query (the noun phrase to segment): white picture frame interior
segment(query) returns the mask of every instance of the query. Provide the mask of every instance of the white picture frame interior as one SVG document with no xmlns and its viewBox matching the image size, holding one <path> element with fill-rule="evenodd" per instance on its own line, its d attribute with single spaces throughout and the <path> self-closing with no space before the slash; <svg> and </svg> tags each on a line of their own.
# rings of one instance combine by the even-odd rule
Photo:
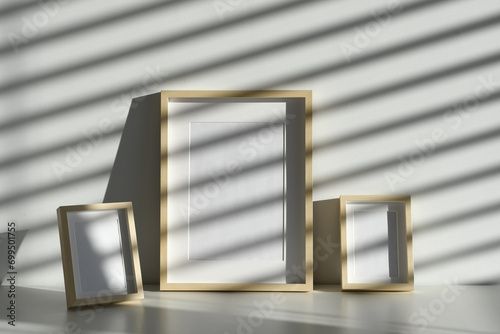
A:
<svg viewBox="0 0 500 334">
<path fill-rule="evenodd" d="M 269 191 L 256 192 L 259 198 L 252 196 L 254 201 L 270 203 L 275 205 L 263 205 L 264 211 L 258 216 L 265 217 L 267 208 L 271 216 L 275 217 L 274 221 L 264 220 L 256 223 L 257 230 L 270 230 L 264 225 L 271 225 L 272 235 L 260 243 L 248 239 L 243 247 L 249 246 L 255 249 L 255 245 L 260 246 L 261 256 L 250 259 L 248 253 L 241 259 L 230 258 L 223 261 L 199 254 L 204 250 L 210 250 L 210 245 L 206 247 L 190 245 L 189 218 L 194 210 L 201 211 L 201 207 L 192 208 L 192 185 L 191 178 L 193 174 L 189 164 L 194 148 L 191 135 L 194 124 L 217 125 L 233 125 L 233 130 L 240 126 L 240 131 L 232 134 L 211 133 L 212 138 L 196 138 L 211 145 L 201 145 L 201 149 L 208 148 L 225 141 L 228 146 L 233 146 L 235 141 L 239 141 L 237 146 L 245 144 L 251 137 L 270 129 L 277 129 L 275 137 L 282 140 L 270 150 L 260 150 L 254 149 L 255 159 L 241 163 L 240 168 L 251 173 L 280 164 L 284 175 L 284 157 L 284 134 L 286 130 L 286 102 L 266 102 L 208 101 L 201 99 L 170 99 L 168 137 L 169 146 L 168 169 L 169 188 L 168 193 L 168 207 L 180 208 L 180 210 L 168 210 L 168 260 L 169 268 L 167 272 L 168 282 L 181 283 L 286 283 L 286 257 L 283 251 L 284 245 L 284 229 L 286 217 L 284 213 L 284 184 L 276 194 L 279 184 Z M 213 236 L 225 224 L 218 219 L 207 223 L 213 227 L 207 231 Z M 257 205 L 252 207 L 252 203 L 240 203 L 241 211 L 251 208 L 254 212 Z M 198 251 L 194 258 L 190 258 L 190 249 Z M 275 208 L 280 206 L 282 215 L 277 217 Z M 281 255 L 278 259 L 270 253 L 275 254 L 278 247 Z M 189 113 L 195 109 L 203 109 L 201 113 Z M 237 214 L 235 209 L 227 209 L 232 215 Z M 252 143 L 248 142 L 247 149 L 252 150 Z M 283 150 L 275 152 L 280 143 Z M 265 155 L 279 153 L 271 157 Z M 227 234 L 220 238 L 230 238 Z M 254 237 L 259 235 L 263 233 L 254 233 Z M 214 250 L 220 254 L 222 249 Z M 266 190 L 261 183 L 261 190 Z M 242 199 L 246 196 L 236 196 Z M 249 226 L 249 220 L 244 225 Z M 193 241 L 200 240 L 193 237 Z"/>
<path fill-rule="evenodd" d="M 270 128 L 268 123 L 246 122 L 190 122 L 190 132 L 188 210 L 188 241 L 189 247 L 188 260 L 212 260 L 285 261 L 284 245 L 285 241 L 285 165 L 285 130 L 284 123 L 275 123 Z M 252 133 L 258 129 L 268 129 L 257 137 L 261 143 L 254 146 L 239 140 L 218 140 L 226 136 L 237 136 L 241 133 Z M 249 203 L 257 202 L 269 194 L 277 198 L 264 206 L 256 207 L 251 211 L 242 209 Z M 250 173 L 242 171 L 249 167 L 265 163 L 279 159 L 265 168 L 260 168 Z M 213 145 L 204 145 L 211 141 Z"/>
<path fill-rule="evenodd" d="M 375 284 L 408 283 L 407 261 L 405 202 L 378 202 L 348 201 L 346 205 L 346 222 L 348 283 L 366 283 Z"/>
<path fill-rule="evenodd" d="M 75 293 L 77 299 L 99 297 L 103 290 L 115 295 L 128 294 L 128 288 L 122 242 L 122 234 L 119 215 L 117 210 L 98 210 L 96 211 L 76 211 L 67 213 L 68 227 L 73 265 L 73 272 L 75 279 Z"/>
</svg>

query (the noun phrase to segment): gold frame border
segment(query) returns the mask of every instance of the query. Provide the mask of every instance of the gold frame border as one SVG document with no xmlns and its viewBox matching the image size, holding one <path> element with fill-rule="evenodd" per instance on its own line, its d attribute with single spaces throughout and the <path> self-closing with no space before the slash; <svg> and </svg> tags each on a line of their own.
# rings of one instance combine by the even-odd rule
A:
<svg viewBox="0 0 500 334">
<path fill-rule="evenodd" d="M 106 304 L 110 303 L 134 300 L 143 299 L 144 295 L 140 264 L 132 204 L 131 202 L 118 202 L 114 203 L 89 204 L 85 205 L 62 206 L 57 209 L 59 231 L 66 295 L 67 308 L 72 308 L 85 305 Z M 67 212 L 84 211 L 115 210 L 125 209 L 127 213 L 132 259 L 133 263 L 137 292 L 128 294 L 88 298 L 77 299 L 74 276 L 67 217 Z"/>
</svg>

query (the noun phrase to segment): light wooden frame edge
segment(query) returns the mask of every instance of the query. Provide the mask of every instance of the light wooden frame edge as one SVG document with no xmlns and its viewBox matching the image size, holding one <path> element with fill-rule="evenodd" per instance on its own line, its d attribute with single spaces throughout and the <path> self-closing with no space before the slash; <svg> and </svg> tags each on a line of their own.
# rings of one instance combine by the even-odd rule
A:
<svg viewBox="0 0 500 334">
<path fill-rule="evenodd" d="M 313 290 L 313 229 L 312 176 L 312 90 L 167 90 L 161 91 L 160 150 L 160 291 L 287 291 L 308 292 Z M 245 283 L 241 284 L 221 283 L 167 283 L 167 194 L 168 182 L 167 178 L 168 148 L 168 98 L 303 98 L 305 102 L 305 186 L 306 190 L 305 201 L 305 283 L 289 284 Z"/>
<path fill-rule="evenodd" d="M 81 306 L 112 303 L 126 301 L 136 300 L 144 298 L 143 286 L 142 279 L 135 226 L 132 203 L 130 202 L 117 202 L 113 203 L 108 203 L 62 206 L 57 209 L 59 231 L 64 278 L 66 294 L 67 309 Z M 67 213 L 77 211 L 119 210 L 120 209 L 125 209 L 127 213 L 128 226 L 136 286 L 137 292 L 123 295 L 105 296 L 106 300 L 99 298 L 90 298 L 76 299 L 76 293 L 71 250 L 67 217 Z"/>
<path fill-rule="evenodd" d="M 411 196 L 407 195 L 345 195 L 340 197 L 340 208 L 339 212 L 340 224 L 341 255 L 340 259 L 341 263 L 341 287 L 342 291 L 396 291 L 409 292 L 414 290 L 414 275 L 413 250 L 411 216 Z M 408 283 L 349 283 L 347 275 L 347 245 L 346 222 L 346 203 L 352 201 L 392 202 L 405 202 L 405 208 L 406 237 L 407 257 Z"/>
</svg>

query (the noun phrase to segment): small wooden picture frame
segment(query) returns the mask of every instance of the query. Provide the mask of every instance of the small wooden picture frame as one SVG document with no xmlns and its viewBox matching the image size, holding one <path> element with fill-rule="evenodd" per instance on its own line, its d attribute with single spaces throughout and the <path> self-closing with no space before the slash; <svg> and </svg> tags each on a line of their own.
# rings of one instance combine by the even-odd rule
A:
<svg viewBox="0 0 500 334">
<path fill-rule="evenodd" d="M 414 275 L 412 245 L 411 206 L 410 196 L 340 196 L 340 225 L 341 247 L 342 290 L 383 291 L 412 291 L 414 287 Z"/>
<path fill-rule="evenodd" d="M 160 189 L 161 197 L 160 290 L 227 290 L 250 291 L 311 291 L 313 286 L 312 193 L 312 91 L 279 91 L 161 91 L 161 166 Z"/>
<path fill-rule="evenodd" d="M 144 298 L 142 281 L 136 237 L 134 218 L 131 201 L 130 202 L 112 203 L 66 206 L 61 206 L 57 210 L 66 295 L 67 307 L 71 308 L 86 305 L 103 304 Z"/>
</svg>

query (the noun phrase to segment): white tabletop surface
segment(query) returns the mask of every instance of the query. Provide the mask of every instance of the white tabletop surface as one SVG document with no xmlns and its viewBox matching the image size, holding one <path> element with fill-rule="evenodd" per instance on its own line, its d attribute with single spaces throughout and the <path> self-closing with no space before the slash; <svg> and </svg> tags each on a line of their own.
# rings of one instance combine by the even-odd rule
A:
<svg viewBox="0 0 500 334">
<path fill-rule="evenodd" d="M 201 333 L 205 334 L 308 333 L 500 333 L 500 286 L 417 286 L 413 293 L 367 293 L 341 292 L 338 286 L 316 286 L 314 291 L 309 293 L 226 292 L 159 292 L 157 286 L 145 286 L 145 300 L 104 306 L 91 307 L 79 310 L 66 310 L 64 291 L 42 287 L 17 287 L 16 312 L 16 327 L 9 325 L 6 318 L 8 286 L 0 287 L 2 316 L 0 322 L 0 333 Z"/>
</svg>

